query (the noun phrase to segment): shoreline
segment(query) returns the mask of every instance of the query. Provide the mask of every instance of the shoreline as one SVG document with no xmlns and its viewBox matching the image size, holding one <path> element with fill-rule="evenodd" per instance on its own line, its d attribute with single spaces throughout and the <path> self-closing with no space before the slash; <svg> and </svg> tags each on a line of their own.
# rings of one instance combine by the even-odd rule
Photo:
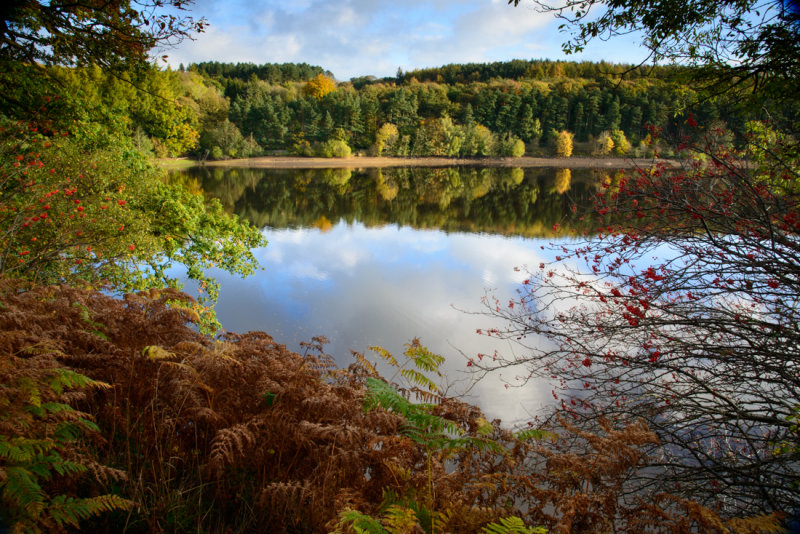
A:
<svg viewBox="0 0 800 534">
<path fill-rule="evenodd" d="M 237 167 L 295 169 L 343 168 L 353 169 L 403 167 L 501 167 L 538 168 L 536 167 L 623 169 L 652 166 L 655 160 L 646 158 L 604 158 L 586 157 L 554 158 L 531 157 L 509 158 L 496 157 L 482 158 L 412 157 L 384 157 L 356 156 L 348 158 L 325 158 L 281 156 L 254 157 L 253 158 L 209 161 L 178 159 L 159 160 L 160 165 L 166 167 L 187 167 L 194 166 L 217 167 Z M 657 160 L 666 163 L 671 167 L 678 167 L 679 163 L 673 160 Z"/>
</svg>

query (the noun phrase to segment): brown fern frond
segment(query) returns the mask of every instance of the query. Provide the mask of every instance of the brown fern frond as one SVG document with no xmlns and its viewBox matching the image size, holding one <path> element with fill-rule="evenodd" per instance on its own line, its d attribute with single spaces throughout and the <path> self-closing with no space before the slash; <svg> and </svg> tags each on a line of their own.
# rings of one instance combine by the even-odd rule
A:
<svg viewBox="0 0 800 534">
<path fill-rule="evenodd" d="M 308 514 L 308 499 L 310 483 L 290 482 L 276 482 L 265 485 L 258 498 L 258 504 L 270 512 L 273 517 L 284 520 L 288 517 L 292 516 L 296 517 L 304 512 Z"/>
<path fill-rule="evenodd" d="M 222 472 L 226 466 L 234 463 L 238 457 L 246 455 L 249 450 L 256 442 L 256 433 L 246 424 L 239 424 L 229 428 L 224 428 L 218 431 L 211 444 L 211 452 L 209 456 L 209 467 L 217 472 L 218 474 Z"/>
<path fill-rule="evenodd" d="M 113 481 L 122 481 L 127 480 L 128 476 L 125 471 L 102 464 L 88 457 L 84 462 L 88 470 L 94 479 L 104 485 L 108 484 Z"/>
</svg>

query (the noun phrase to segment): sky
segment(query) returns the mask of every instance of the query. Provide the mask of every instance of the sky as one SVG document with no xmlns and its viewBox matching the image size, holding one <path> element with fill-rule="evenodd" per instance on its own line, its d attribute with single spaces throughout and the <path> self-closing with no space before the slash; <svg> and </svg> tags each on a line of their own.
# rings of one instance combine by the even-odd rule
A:
<svg viewBox="0 0 800 534">
<path fill-rule="evenodd" d="M 583 54 L 564 56 L 560 46 L 567 36 L 558 30 L 559 22 L 551 15 L 537 12 L 531 3 L 524 0 L 515 8 L 501 0 L 195 0 L 190 13 L 196 18 L 205 17 L 210 25 L 205 32 L 167 52 L 171 67 L 204 61 L 271 63 L 297 62 L 320 66 L 332 72 L 337 80 L 344 81 L 360 76 L 394 76 L 399 68 L 405 71 L 454 63 L 506 61 L 513 59 L 556 59 L 606 61 L 618 63 L 639 62 L 646 57 L 645 49 L 639 46 L 633 38 L 619 38 L 607 43 L 593 42 Z"/>
</svg>

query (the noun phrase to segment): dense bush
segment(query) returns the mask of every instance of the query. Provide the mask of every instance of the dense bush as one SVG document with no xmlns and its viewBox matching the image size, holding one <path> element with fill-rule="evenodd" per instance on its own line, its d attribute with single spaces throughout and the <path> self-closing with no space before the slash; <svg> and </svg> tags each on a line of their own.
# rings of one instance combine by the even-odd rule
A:
<svg viewBox="0 0 800 534">
<path fill-rule="evenodd" d="M 74 136 L 48 131 L 43 135 L 39 128 L 28 124 L 3 121 L 0 129 L 0 273 L 24 279 L 33 284 L 53 283 L 88 284 L 121 292 L 152 287 L 176 286 L 179 282 L 167 272 L 173 265 L 184 265 L 189 277 L 200 281 L 212 302 L 216 296 L 216 282 L 204 274 L 205 269 L 217 267 L 245 275 L 256 268 L 252 248 L 264 242 L 255 229 L 224 212 L 217 200 L 206 201 L 202 195 L 190 192 L 181 186 L 166 183 L 163 171 L 155 167 L 126 139 L 104 138 L 104 148 L 92 148 L 93 140 L 86 137 L 81 141 Z M 213 322 L 211 311 L 197 308 L 202 312 Z"/>
<path fill-rule="evenodd" d="M 323 143 L 318 147 L 317 156 L 325 158 L 348 158 L 351 154 L 351 150 L 345 141 L 338 139 L 333 139 Z"/>
</svg>

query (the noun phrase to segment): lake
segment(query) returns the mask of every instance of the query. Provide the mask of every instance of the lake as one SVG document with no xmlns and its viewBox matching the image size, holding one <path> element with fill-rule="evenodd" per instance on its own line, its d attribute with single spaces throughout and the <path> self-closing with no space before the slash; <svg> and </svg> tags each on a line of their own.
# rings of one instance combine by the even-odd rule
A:
<svg viewBox="0 0 800 534">
<path fill-rule="evenodd" d="M 172 175 L 190 187 L 221 200 L 225 208 L 260 227 L 269 244 L 255 253 L 263 269 L 245 280 L 220 272 L 213 273 L 222 284 L 216 313 L 224 328 L 231 331 L 263 330 L 291 349 L 303 352 L 300 343 L 320 334 L 331 340 L 326 349 L 342 367 L 352 362 L 352 349 L 370 356 L 369 346 L 382 346 L 398 357 L 413 337 L 448 359 L 443 367 L 452 394 L 471 389 L 470 394 L 490 418 L 501 418 L 508 423 L 526 420 L 552 397 L 549 384 L 532 382 L 523 387 L 505 387 L 506 382 L 514 383 L 513 369 L 473 385 L 467 362 L 478 354 L 517 351 L 521 348 L 476 333 L 498 325 L 488 316 L 472 313 L 482 311 L 481 299 L 489 290 L 505 301 L 520 287 L 526 275 L 514 269 L 552 259 L 546 245 L 587 229 L 573 206 L 587 206 L 596 191 L 601 171 L 540 168 L 409 168 L 356 171 L 345 169 L 290 170 L 198 167 Z"/>
</svg>

